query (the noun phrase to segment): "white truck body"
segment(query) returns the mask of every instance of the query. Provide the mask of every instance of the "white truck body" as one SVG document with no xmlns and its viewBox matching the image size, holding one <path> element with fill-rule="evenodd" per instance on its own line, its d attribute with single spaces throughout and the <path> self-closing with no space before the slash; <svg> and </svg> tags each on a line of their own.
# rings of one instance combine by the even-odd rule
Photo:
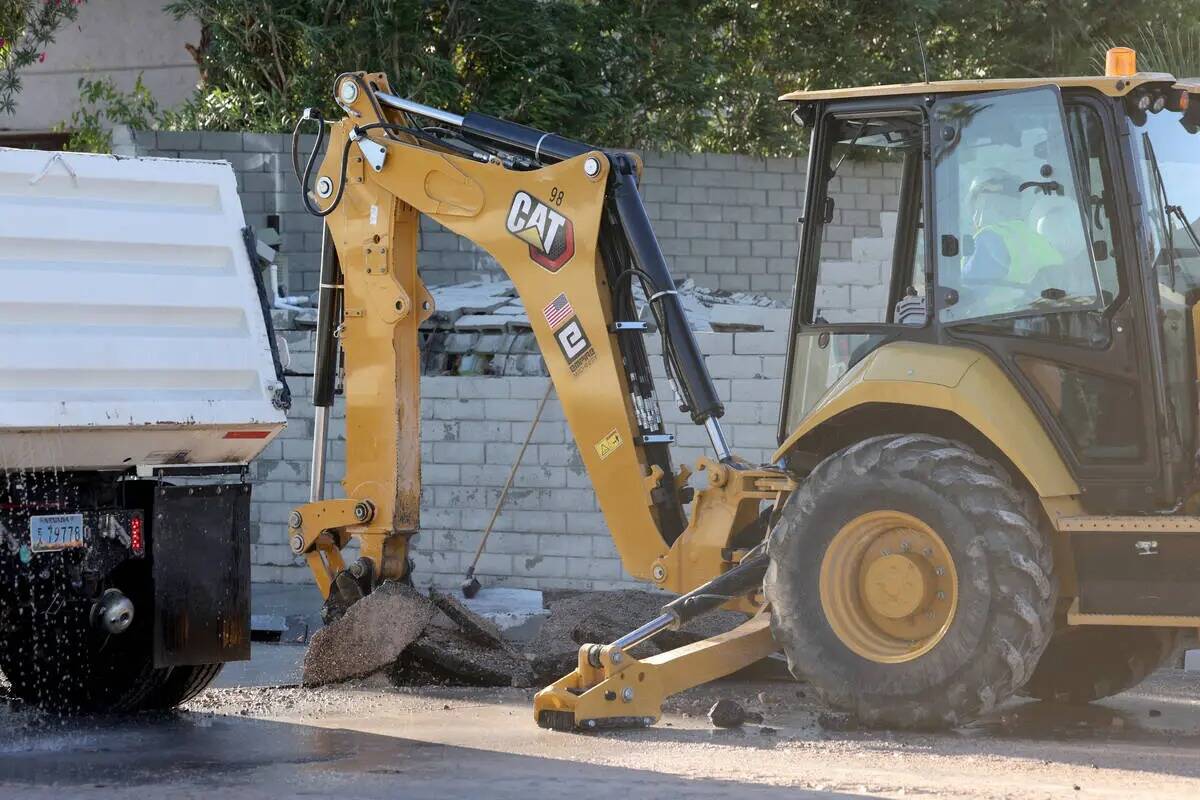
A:
<svg viewBox="0 0 1200 800">
<path fill-rule="evenodd" d="M 286 414 L 277 402 L 281 388 L 257 281 L 242 234 L 246 225 L 229 163 L 0 149 L 0 469 L 125 469 L 150 466 L 247 463 L 283 429 Z"/>
</svg>

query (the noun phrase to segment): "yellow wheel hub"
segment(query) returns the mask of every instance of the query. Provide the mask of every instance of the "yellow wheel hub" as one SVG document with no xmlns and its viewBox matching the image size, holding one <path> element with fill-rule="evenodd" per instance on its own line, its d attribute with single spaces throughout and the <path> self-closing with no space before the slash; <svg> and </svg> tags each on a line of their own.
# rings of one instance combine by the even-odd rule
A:
<svg viewBox="0 0 1200 800">
<path fill-rule="evenodd" d="M 838 638 L 858 656 L 880 663 L 900 663 L 920 657 L 939 642 L 952 622 L 957 605 L 958 579 L 952 556 L 940 536 L 920 519 L 903 512 L 886 510 L 866 513 L 845 524 L 830 542 L 821 565 L 819 593 L 825 617 Z"/>
</svg>

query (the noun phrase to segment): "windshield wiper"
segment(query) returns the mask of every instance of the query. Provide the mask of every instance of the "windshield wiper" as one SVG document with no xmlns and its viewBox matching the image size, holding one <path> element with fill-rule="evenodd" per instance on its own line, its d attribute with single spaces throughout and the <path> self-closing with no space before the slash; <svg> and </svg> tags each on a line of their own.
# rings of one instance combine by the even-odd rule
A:
<svg viewBox="0 0 1200 800">
<path fill-rule="evenodd" d="M 1177 219 L 1200 256 L 1200 238 L 1187 219 L 1182 206 L 1170 203 L 1165 184 L 1152 142 L 1148 133 L 1143 133 L 1143 141 L 1144 149 L 1158 187 L 1162 209 L 1170 271 L 1170 289 L 1175 290 L 1176 275 L 1179 270 L 1174 242 L 1174 229 L 1172 218 Z"/>
</svg>

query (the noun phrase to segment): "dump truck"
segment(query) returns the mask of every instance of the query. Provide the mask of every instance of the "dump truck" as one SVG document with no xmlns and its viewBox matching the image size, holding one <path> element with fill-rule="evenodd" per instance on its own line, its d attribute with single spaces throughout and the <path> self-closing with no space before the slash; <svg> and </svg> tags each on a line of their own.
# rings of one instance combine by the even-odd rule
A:
<svg viewBox="0 0 1200 800">
<path fill-rule="evenodd" d="M 926 728 L 964 723 L 1020 692 L 1049 701 L 1085 702 L 1120 692 L 1146 677 L 1200 621 L 1200 483 L 1197 472 L 1197 344 L 1200 82 L 1136 70 L 1136 53 L 1116 47 L 1104 75 L 936 82 L 797 92 L 783 96 L 809 151 L 777 450 L 768 464 L 750 464 L 733 453 L 721 423 L 725 404 L 692 335 L 640 193 L 641 163 L 635 154 L 598 147 L 478 113 L 459 115 L 396 96 L 382 73 L 347 72 L 337 79 L 334 97 L 345 115 L 328 125 L 312 111 L 329 146 L 299 168 L 306 206 L 326 221 L 318 332 L 313 497 L 290 518 L 292 550 L 307 559 L 333 619 L 387 581 L 412 580 L 407 545 L 419 528 L 419 325 L 434 309 L 417 269 L 418 216 L 425 215 L 494 255 L 521 297 L 625 570 L 678 597 L 619 640 L 582 645 L 575 670 L 535 695 L 534 718 L 540 726 L 568 731 L 655 723 L 665 696 L 730 673 L 779 650 L 823 700 L 874 725 Z M 712 456 L 675 469 L 644 338 L 660 336 L 671 397 L 711 441 Z M 704 641 L 641 659 L 631 648 L 718 606 L 752 615 L 741 627 Z M 338 371 L 344 371 L 347 441 L 343 499 L 323 498 L 325 434 Z M 651 312 L 653 326 L 638 317 L 635 289 Z M 357 538 L 360 556 L 347 565 L 341 551 Z"/>
<path fill-rule="evenodd" d="M 0 667 L 12 697 L 66 711 L 126 711 L 174 707 L 209 685 L 225 662 L 249 658 L 250 462 L 282 430 L 290 397 L 275 346 L 253 233 L 247 228 L 229 163 L 0 149 L 0 456 Z"/>
</svg>

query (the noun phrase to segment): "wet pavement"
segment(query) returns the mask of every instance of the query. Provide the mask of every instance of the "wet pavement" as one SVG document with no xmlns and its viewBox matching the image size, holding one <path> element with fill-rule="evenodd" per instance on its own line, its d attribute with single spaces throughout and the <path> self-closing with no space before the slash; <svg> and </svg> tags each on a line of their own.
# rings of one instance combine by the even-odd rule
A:
<svg viewBox="0 0 1200 800">
<path fill-rule="evenodd" d="M 834 729 L 798 683 L 721 681 L 673 699 L 663 722 L 651 729 L 588 735 L 560 734 L 538 730 L 531 720 L 528 691 L 430 688 L 395 689 L 375 683 L 321 690 L 252 687 L 210 690 L 181 712 L 111 718 L 60 719 L 0 704 L 0 798 L 231 796 L 268 799 L 305 795 L 368 798 L 517 798 L 609 795 L 635 798 L 692 797 L 783 798 L 931 795 L 941 797 L 1200 797 L 1200 675 L 1171 670 L 1158 673 L 1135 691 L 1089 706 L 1072 708 L 1017 701 L 960 730 L 938 734 Z M 766 723 L 732 731 L 711 731 L 703 713 L 716 697 L 731 697 L 766 714 Z M 269 654 L 287 663 L 290 653 Z"/>
<path fill-rule="evenodd" d="M 757 787 L 725 781 L 695 780 L 643 770 L 618 770 L 556 759 L 507 754 L 396 737 L 259 720 L 180 713 L 132 718 L 38 723 L 20 732 L 0 735 L 0 794 L 9 798 L 135 796 L 144 797 L 188 797 L 235 791 L 237 797 L 344 796 L 359 798 L 520 798 L 578 796 L 595 793 L 600 785 L 628 797 L 657 799 L 685 795 L 690 798 L 776 798 L 839 797 L 833 792 L 801 792 L 773 787 Z"/>
</svg>

